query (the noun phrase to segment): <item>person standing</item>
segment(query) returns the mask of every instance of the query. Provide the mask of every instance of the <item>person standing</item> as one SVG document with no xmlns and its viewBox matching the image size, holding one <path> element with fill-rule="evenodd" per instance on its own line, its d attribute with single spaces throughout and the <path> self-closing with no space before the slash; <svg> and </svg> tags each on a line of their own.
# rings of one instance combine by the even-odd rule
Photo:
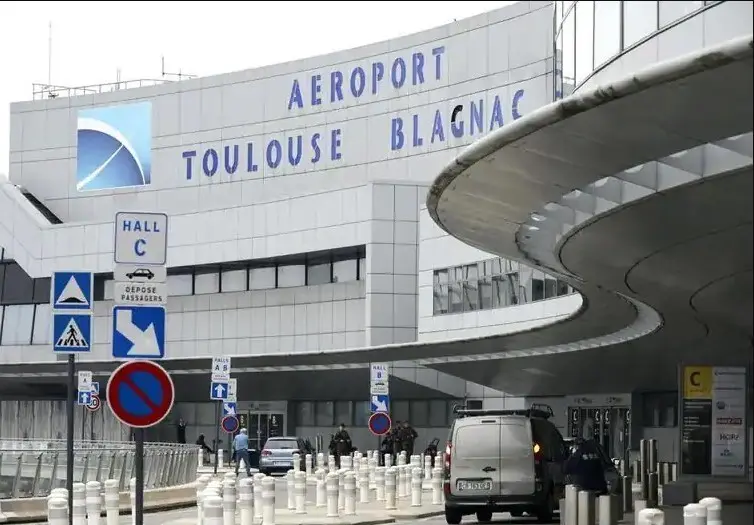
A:
<svg viewBox="0 0 754 525">
<path fill-rule="evenodd" d="M 177 442 L 180 444 L 186 444 L 186 425 L 185 421 L 180 417 L 177 424 Z"/>
<path fill-rule="evenodd" d="M 330 449 L 335 457 L 337 467 L 340 468 L 340 457 L 343 455 L 349 455 L 352 450 L 352 444 L 350 436 L 346 429 L 345 423 L 341 423 L 338 429 L 333 436 Z"/>
<path fill-rule="evenodd" d="M 400 440 L 401 436 L 402 422 L 396 420 L 390 431 L 389 435 L 391 439 L 392 447 L 391 453 L 393 457 L 392 460 L 392 464 L 395 465 L 397 464 L 398 457 L 402 449 Z"/>
<path fill-rule="evenodd" d="M 248 477 L 251 477 L 251 463 L 249 451 L 249 440 L 246 428 L 242 428 L 238 434 L 235 437 L 233 441 L 233 455 L 235 462 L 235 473 L 238 477 L 241 459 L 244 461 L 246 472 Z"/>
<path fill-rule="evenodd" d="M 597 445 L 594 439 L 594 422 L 588 418 L 583 427 L 582 436 L 577 442 L 576 449 L 566 462 L 564 469 L 566 475 L 570 477 L 574 484 L 584 490 L 594 492 L 599 495 L 608 493 L 603 462 Z"/>
<path fill-rule="evenodd" d="M 399 430 L 401 446 L 401 450 L 406 452 L 407 460 L 413 455 L 415 441 L 418 437 L 418 434 L 408 421 L 404 421 L 400 430 Z"/>
</svg>

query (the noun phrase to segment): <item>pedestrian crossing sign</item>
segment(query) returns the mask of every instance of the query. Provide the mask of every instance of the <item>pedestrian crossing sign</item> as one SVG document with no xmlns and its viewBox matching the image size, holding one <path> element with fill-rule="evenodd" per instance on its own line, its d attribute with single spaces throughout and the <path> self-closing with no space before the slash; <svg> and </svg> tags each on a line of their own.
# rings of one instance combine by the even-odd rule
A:
<svg viewBox="0 0 754 525">
<path fill-rule="evenodd" d="M 91 351 L 92 329 L 91 316 L 87 314 L 79 314 L 59 313 L 55 312 L 53 315 L 53 333 L 52 341 L 54 353 L 82 353 Z"/>
</svg>

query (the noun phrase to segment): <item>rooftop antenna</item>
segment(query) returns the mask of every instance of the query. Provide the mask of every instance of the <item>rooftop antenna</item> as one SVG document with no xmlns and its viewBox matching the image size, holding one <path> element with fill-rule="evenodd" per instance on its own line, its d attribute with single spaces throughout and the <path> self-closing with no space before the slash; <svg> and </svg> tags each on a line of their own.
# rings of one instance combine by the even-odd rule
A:
<svg viewBox="0 0 754 525">
<path fill-rule="evenodd" d="M 195 78 L 197 75 L 188 74 L 184 74 L 180 68 L 178 73 L 171 73 L 166 71 L 165 66 L 165 59 L 163 55 L 161 58 L 161 75 L 163 79 L 169 80 L 176 79 L 180 81 L 184 79 L 188 79 Z"/>
<path fill-rule="evenodd" d="M 57 94 L 52 89 L 51 77 L 52 71 L 52 23 L 53 22 L 49 21 L 48 28 L 48 73 L 47 82 L 48 98 L 56 98 Z"/>
</svg>

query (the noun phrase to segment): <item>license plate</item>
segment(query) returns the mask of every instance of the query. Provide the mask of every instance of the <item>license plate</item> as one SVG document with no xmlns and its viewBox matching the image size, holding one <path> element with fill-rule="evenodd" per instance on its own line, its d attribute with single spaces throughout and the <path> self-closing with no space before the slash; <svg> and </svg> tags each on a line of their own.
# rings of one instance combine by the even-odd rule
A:
<svg viewBox="0 0 754 525">
<path fill-rule="evenodd" d="M 489 492 L 492 488 L 492 480 L 458 480 L 456 486 L 459 491 L 484 491 Z"/>
<path fill-rule="evenodd" d="M 288 462 L 282 461 L 274 461 L 273 464 L 275 466 L 283 466 L 287 464 L 288 464 Z"/>
</svg>

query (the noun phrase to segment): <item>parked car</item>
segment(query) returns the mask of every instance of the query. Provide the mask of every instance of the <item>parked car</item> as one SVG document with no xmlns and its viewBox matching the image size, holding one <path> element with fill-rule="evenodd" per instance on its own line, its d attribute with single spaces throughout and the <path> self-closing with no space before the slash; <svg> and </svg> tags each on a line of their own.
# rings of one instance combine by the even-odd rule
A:
<svg viewBox="0 0 754 525">
<path fill-rule="evenodd" d="M 550 420 L 552 409 L 545 405 L 534 405 L 528 410 L 483 410 L 455 409 L 457 418 L 452 425 L 446 449 L 444 470 L 445 516 L 448 524 L 459 524 L 464 515 L 475 514 L 480 523 L 490 522 L 494 512 L 509 512 L 515 516 L 525 513 L 535 516 L 542 522 L 550 522 L 564 493 L 565 482 L 564 467 L 568 452 L 561 434 Z"/>
<path fill-rule="evenodd" d="M 268 439 L 263 448 L 259 460 L 259 472 L 268 475 L 274 472 L 286 472 L 294 468 L 294 455 L 299 453 L 299 469 L 305 469 L 305 454 L 309 452 L 309 447 L 307 443 L 304 439 L 296 437 L 287 436 L 285 437 L 272 437 Z"/>
</svg>

